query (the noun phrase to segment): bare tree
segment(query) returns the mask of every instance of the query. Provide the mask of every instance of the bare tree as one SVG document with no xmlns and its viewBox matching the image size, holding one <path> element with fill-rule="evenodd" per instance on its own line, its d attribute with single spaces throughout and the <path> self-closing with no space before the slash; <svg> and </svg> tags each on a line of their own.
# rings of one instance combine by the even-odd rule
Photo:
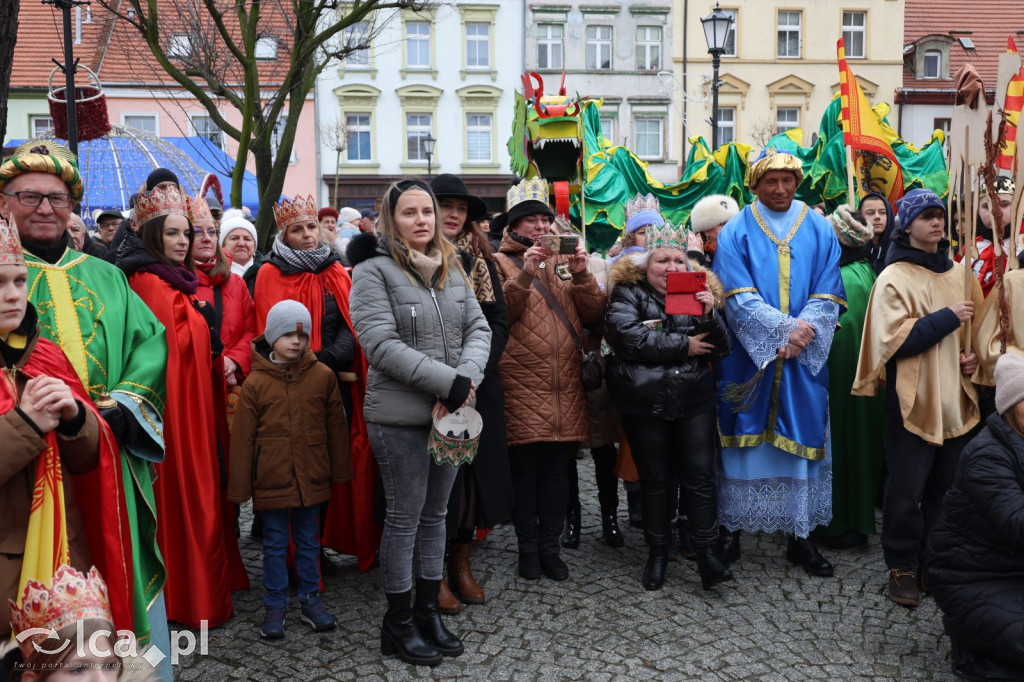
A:
<svg viewBox="0 0 1024 682">
<path fill-rule="evenodd" d="M 339 194 L 340 164 L 341 155 L 347 147 L 348 139 L 348 128 L 341 120 L 328 124 L 320 126 L 320 140 L 328 147 L 332 149 L 336 152 L 336 158 L 333 202 L 336 206 Z"/>
<path fill-rule="evenodd" d="M 162 70 L 172 81 L 195 97 L 222 132 L 238 142 L 231 198 L 232 205 L 241 205 L 241 182 L 250 153 L 253 157 L 261 207 L 268 207 L 279 200 L 302 109 L 318 75 L 328 64 L 358 50 L 367 49 L 391 10 L 410 9 L 420 11 L 430 6 L 432 0 L 172 0 L 96 0 L 103 7 L 136 29 Z M 257 216 L 257 228 L 263 242 L 273 229 L 273 213 L 262 209 Z M 231 125 L 224 114 L 225 105 L 239 111 L 241 125 Z"/>
<path fill-rule="evenodd" d="M 750 134 L 751 138 L 758 147 L 765 147 L 770 140 L 780 132 L 778 128 L 777 123 L 772 117 L 764 116 L 751 124 Z"/>
<path fill-rule="evenodd" d="M 17 35 L 20 0 L 4 0 L 0 5 L 0 141 L 6 137 L 8 99 L 10 83 L 12 72 L 13 58 Z"/>
</svg>

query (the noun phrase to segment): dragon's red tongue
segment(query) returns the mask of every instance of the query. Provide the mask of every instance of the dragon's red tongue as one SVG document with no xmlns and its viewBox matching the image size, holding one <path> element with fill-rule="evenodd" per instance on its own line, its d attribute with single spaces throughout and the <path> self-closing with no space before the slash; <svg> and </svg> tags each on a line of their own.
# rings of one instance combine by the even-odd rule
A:
<svg viewBox="0 0 1024 682">
<path fill-rule="evenodd" d="M 566 104 L 559 104 L 557 105 L 546 105 L 545 108 L 544 115 L 547 117 L 560 117 L 565 116 Z"/>
</svg>

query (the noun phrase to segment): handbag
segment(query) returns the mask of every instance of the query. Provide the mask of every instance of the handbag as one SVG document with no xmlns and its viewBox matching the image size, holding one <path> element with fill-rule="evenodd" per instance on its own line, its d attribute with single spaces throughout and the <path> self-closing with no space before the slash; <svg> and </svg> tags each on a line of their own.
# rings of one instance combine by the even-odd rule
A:
<svg viewBox="0 0 1024 682">
<path fill-rule="evenodd" d="M 603 369 L 599 351 L 586 351 L 581 339 L 562 307 L 554 297 L 541 278 L 535 276 L 534 283 L 538 291 L 549 307 L 556 315 L 571 335 L 581 356 L 581 377 L 584 391 L 592 391 L 600 388 L 603 382 Z M 524 266 L 523 261 L 516 256 L 509 256 L 521 270 Z"/>
</svg>

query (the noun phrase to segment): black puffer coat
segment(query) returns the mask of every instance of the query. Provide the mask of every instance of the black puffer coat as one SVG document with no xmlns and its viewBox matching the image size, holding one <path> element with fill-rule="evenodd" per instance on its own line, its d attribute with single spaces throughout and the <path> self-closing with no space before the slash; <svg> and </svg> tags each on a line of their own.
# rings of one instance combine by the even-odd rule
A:
<svg viewBox="0 0 1024 682">
<path fill-rule="evenodd" d="M 646 272 L 626 257 L 618 260 L 611 271 L 610 282 L 613 288 L 604 323 L 604 337 L 615 353 L 607 358 L 607 384 L 615 404 L 621 413 L 649 415 L 669 420 L 714 409 L 716 402 L 715 384 L 710 362 L 725 357 L 730 351 L 729 337 L 720 314 L 716 311 L 703 320 L 699 317 L 665 314 L 665 297 L 647 283 Z M 715 345 L 713 353 L 693 357 L 688 356 L 689 337 L 708 331 L 705 341 Z M 714 273 L 707 272 L 707 279 L 719 307 L 724 300 L 724 290 Z M 662 320 L 662 330 L 652 330 L 642 323 L 651 320 Z M 702 269 L 692 261 L 695 268 Z"/>
<path fill-rule="evenodd" d="M 992 659 L 1021 672 L 1024 679 L 1024 440 L 999 414 L 993 414 L 977 437 L 968 444 L 961 456 L 955 480 L 945 497 L 940 518 L 931 534 L 927 577 L 936 600 L 944 614 L 944 624 L 948 633 L 974 655 Z"/>
</svg>

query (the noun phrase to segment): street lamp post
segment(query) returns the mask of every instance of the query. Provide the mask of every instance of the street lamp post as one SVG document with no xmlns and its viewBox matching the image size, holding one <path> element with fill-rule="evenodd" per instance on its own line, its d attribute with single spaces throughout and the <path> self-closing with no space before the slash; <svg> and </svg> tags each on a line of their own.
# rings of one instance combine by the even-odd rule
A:
<svg viewBox="0 0 1024 682">
<path fill-rule="evenodd" d="M 713 57 L 712 106 L 712 152 L 718 149 L 718 126 L 719 106 L 718 102 L 719 88 L 719 71 L 721 57 L 724 53 L 729 31 L 733 21 L 733 17 L 722 10 L 716 1 L 716 6 L 711 14 L 701 19 L 709 52 Z"/>
<path fill-rule="evenodd" d="M 427 136 L 423 141 L 423 147 L 427 162 L 427 178 L 430 179 L 432 175 L 432 159 L 436 142 L 436 140 L 429 132 Z"/>
</svg>

